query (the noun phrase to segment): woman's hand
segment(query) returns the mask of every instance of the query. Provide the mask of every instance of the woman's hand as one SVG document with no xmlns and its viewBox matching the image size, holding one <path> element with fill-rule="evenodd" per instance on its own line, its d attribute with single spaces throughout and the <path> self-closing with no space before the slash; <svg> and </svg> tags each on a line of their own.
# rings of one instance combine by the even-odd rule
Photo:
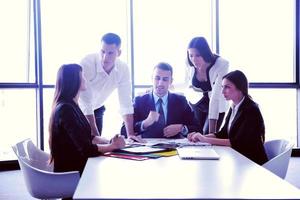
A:
<svg viewBox="0 0 300 200">
<path fill-rule="evenodd" d="M 123 137 L 124 136 L 121 136 L 117 134 L 117 135 L 114 136 L 111 141 L 111 145 L 115 148 L 113 149 L 119 149 L 125 147 L 125 141 Z"/>
<path fill-rule="evenodd" d="M 208 142 L 209 144 L 209 138 L 208 138 L 205 136 L 198 132 L 193 132 L 189 134 L 188 135 L 187 137 L 189 141 L 194 142 Z"/>
<path fill-rule="evenodd" d="M 193 142 L 197 142 L 200 140 L 197 140 L 197 135 L 201 135 L 201 133 L 197 132 L 192 132 L 188 134 L 187 137 L 189 141 Z"/>
<path fill-rule="evenodd" d="M 109 142 L 109 140 L 103 137 L 99 136 L 95 136 L 92 141 L 93 144 L 108 144 Z"/>
</svg>

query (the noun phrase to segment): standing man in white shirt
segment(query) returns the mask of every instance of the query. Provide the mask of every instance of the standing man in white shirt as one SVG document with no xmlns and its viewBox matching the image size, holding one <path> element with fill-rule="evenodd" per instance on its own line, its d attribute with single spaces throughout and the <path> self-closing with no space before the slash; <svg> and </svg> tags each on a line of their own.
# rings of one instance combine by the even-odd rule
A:
<svg viewBox="0 0 300 200">
<path fill-rule="evenodd" d="M 83 112 L 86 116 L 90 124 L 92 132 L 92 135 L 101 135 L 103 122 L 103 114 L 105 110 L 104 102 L 115 89 L 118 89 L 118 93 L 120 105 L 120 112 L 123 117 L 128 135 L 129 138 L 135 139 L 133 127 L 133 110 L 131 94 L 132 94 L 131 79 L 129 69 L 126 63 L 123 62 L 118 58 L 121 53 L 121 39 L 117 34 L 111 33 L 106 33 L 101 40 L 101 49 L 99 53 L 90 54 L 83 58 L 80 64 L 83 68 L 83 75 L 87 82 L 87 90 L 86 90 L 80 94 L 79 104 Z"/>
</svg>

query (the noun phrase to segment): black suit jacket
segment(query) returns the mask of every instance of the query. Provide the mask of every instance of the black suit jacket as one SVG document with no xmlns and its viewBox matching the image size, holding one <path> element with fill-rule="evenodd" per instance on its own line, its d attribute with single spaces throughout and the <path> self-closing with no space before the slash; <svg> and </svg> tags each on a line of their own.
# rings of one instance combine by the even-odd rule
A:
<svg viewBox="0 0 300 200">
<path fill-rule="evenodd" d="M 163 127 L 156 122 L 149 127 L 143 131 L 141 129 L 141 125 L 142 121 L 146 119 L 150 111 L 155 111 L 155 104 L 152 91 L 141 96 L 137 96 L 134 101 L 134 130 L 140 134 L 145 138 L 163 138 L 163 128 L 169 125 L 174 124 L 182 124 L 187 126 L 189 132 L 194 131 L 198 131 L 195 121 L 193 112 L 184 96 L 169 92 L 168 97 L 167 117 L 166 121 L 166 125 Z M 179 133 L 171 138 L 178 138 L 183 136 Z M 122 129 L 122 134 L 126 134 L 124 125 Z"/>
<path fill-rule="evenodd" d="M 54 162 L 54 171 L 57 172 L 74 171 L 72 170 L 78 171 L 82 173 L 88 157 L 96 156 L 100 154 L 98 151 L 97 146 L 92 143 L 91 129 L 89 123 L 84 115 L 76 103 L 71 101 L 68 102 L 61 102 L 55 107 L 54 114 L 52 130 L 52 137 L 51 150 Z"/>
<path fill-rule="evenodd" d="M 219 132 L 215 134 L 218 138 L 229 138 L 232 148 L 239 152 L 253 161 L 261 165 L 265 163 L 268 159 L 263 145 L 265 137 L 265 128 L 263 118 L 257 104 L 253 100 L 246 96 L 239 108 L 230 128 L 229 132 L 227 131 L 228 127 L 229 119 L 232 111 L 231 107 L 225 121 L 223 128 Z"/>
</svg>

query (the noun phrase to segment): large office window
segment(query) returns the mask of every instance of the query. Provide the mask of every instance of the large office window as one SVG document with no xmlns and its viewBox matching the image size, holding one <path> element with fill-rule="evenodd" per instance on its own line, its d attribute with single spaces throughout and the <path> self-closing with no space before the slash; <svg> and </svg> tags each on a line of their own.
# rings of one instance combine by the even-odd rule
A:
<svg viewBox="0 0 300 200">
<path fill-rule="evenodd" d="M 220 1 L 219 11 L 219 23 L 220 53 L 229 60 L 231 69 L 242 69 L 248 76 L 250 82 L 295 82 L 294 64 L 295 30 L 295 1 L 291 0 L 229 0 L 225 1 Z"/>
<path fill-rule="evenodd" d="M 220 54 L 229 60 L 231 70 L 238 69 L 242 70 L 247 76 L 250 82 L 256 82 L 259 88 L 259 83 L 277 83 L 276 88 L 268 89 L 257 89 L 254 96 L 258 94 L 257 103 L 261 104 L 266 127 L 266 138 L 286 138 L 296 143 L 297 137 L 296 89 L 283 89 L 286 83 L 296 83 L 295 64 L 295 5 L 295 1 L 291 0 L 251 0 L 247 1 L 233 0 L 227 0 L 225 1 L 219 1 L 219 40 Z"/>
<path fill-rule="evenodd" d="M 35 72 L 33 62 L 34 54 L 30 54 L 30 49 L 33 49 L 33 42 L 32 5 L 30 0 L 9 0 L 9 1 L 0 1 L 0 25 L 1 29 L 0 40 L 0 56 L 1 60 L 0 71 L 0 136 L 0 161 L 14 159 L 12 152 L 11 146 L 18 141 L 30 137 L 35 141 L 37 137 L 36 124 L 36 105 Z"/>
<path fill-rule="evenodd" d="M 101 36 L 108 32 L 113 32 L 118 34 L 122 40 L 122 52 L 120 58 L 129 64 L 128 54 L 129 42 L 128 24 L 129 20 L 128 13 L 128 0 L 112 0 L 108 1 L 98 0 L 52 0 L 50 1 L 41 1 L 41 16 L 43 60 L 43 76 L 44 84 L 55 84 L 56 74 L 58 69 L 62 64 L 69 63 L 78 63 L 87 54 L 100 52 Z M 108 135 L 108 137 L 118 132 L 116 124 L 108 123 L 114 120 L 120 127 L 122 122 L 118 113 L 118 99 L 115 94 L 105 103 L 106 111 L 104 117 L 104 125 L 103 130 L 104 136 Z M 47 89 L 44 95 L 44 120 L 45 134 L 44 139 L 45 149 L 48 149 L 48 125 L 54 89 Z"/>
<path fill-rule="evenodd" d="M 169 0 L 133 0 L 133 17 L 134 55 L 134 81 L 135 85 L 147 85 L 151 84 L 151 76 L 153 68 L 158 62 L 167 62 L 173 66 L 174 70 L 174 82 L 183 82 L 184 76 L 187 46 L 190 40 L 196 36 L 205 36 L 211 45 L 213 40 L 212 31 L 213 26 L 212 19 L 212 5 L 210 0 L 175 0 L 177 1 Z"/>
<path fill-rule="evenodd" d="M 1 122 L 0 131 L 0 160 L 8 160 L 12 143 L 29 137 L 38 142 L 38 127 L 40 122 L 37 108 L 39 103 L 43 105 L 44 148 L 48 151 L 48 125 L 57 70 L 63 63 L 78 63 L 86 54 L 99 52 L 101 36 L 108 32 L 118 33 L 122 39 L 122 50 L 121 59 L 127 62 L 132 71 L 135 94 L 143 92 L 148 89 L 152 84 L 151 76 L 154 65 L 162 61 L 170 63 L 174 69 L 174 85 L 183 83 L 186 58 L 187 45 L 194 36 L 205 36 L 212 49 L 230 62 L 230 69 L 240 69 L 245 72 L 250 82 L 256 84 L 250 90 L 250 94 L 259 105 L 264 117 L 266 128 L 266 139 L 285 138 L 297 144 L 297 106 L 297 91 L 296 72 L 299 68 L 296 64 L 296 51 L 298 47 L 295 40 L 297 31 L 295 26 L 296 22 L 295 0 L 155 0 L 53 0 L 49 1 L 35 0 L 8 0 L 0 2 L 0 22 L 1 28 L 0 41 L 1 69 L 0 78 L 0 118 Z M 119 132 L 122 120 L 118 112 L 119 104 L 116 91 L 105 103 L 106 108 L 103 133 L 105 137 L 110 137 Z M 185 94 L 189 100 L 199 98 L 195 92 L 191 93 L 186 90 L 176 90 Z M 35 38 L 33 33 L 41 37 L 41 52 L 34 45 Z M 43 88 L 43 98 L 41 102 L 36 100 L 39 95 L 39 87 Z M 41 33 L 32 26 L 40 21 Z M 38 6 L 33 9 L 33 3 L 40 3 L 40 11 Z M 35 73 L 42 69 L 42 77 Z M 41 13 L 34 13 L 35 9 Z"/>
<path fill-rule="evenodd" d="M 0 41 L 0 53 L 1 57 L 0 74 L 0 82 L 14 83 L 18 83 L 22 82 L 25 83 L 34 82 L 34 66 L 30 66 L 30 58 L 32 58 L 29 52 L 30 45 L 33 44 L 29 41 L 33 39 L 30 34 L 31 26 L 32 19 L 30 9 L 31 9 L 31 5 L 29 0 L 10 0 L 6 1 L 0 1 L 0 24 L 1 28 Z"/>
<path fill-rule="evenodd" d="M 261 110 L 264 119 L 265 125 L 265 132 L 266 140 L 277 139 L 285 139 L 291 141 L 296 145 L 297 143 L 297 109 L 295 109 L 297 106 L 297 99 L 296 90 L 292 88 L 290 89 L 280 89 L 276 88 L 270 89 L 254 88 L 256 89 L 250 89 L 249 92 L 252 97 L 258 104 Z"/>
<path fill-rule="evenodd" d="M 31 138 L 36 142 L 37 134 L 36 127 L 37 123 L 36 118 L 36 111 L 35 98 L 36 94 L 34 89 L 0 89 L 0 120 L 1 124 L 0 129 L 0 137 L 1 135 L 0 144 L 0 160 L 6 160 L 15 159 L 12 155 L 12 150 L 11 146 L 22 139 Z"/>
<path fill-rule="evenodd" d="M 114 32 L 120 35 L 122 42 L 122 50 L 121 59 L 128 61 L 127 57 L 128 57 L 127 49 L 128 45 L 128 17 L 127 0 L 111 0 L 107 1 L 99 0 L 53 0 L 49 1 L 41 1 L 41 16 L 43 60 L 43 76 L 44 84 L 54 84 L 57 70 L 63 63 L 78 63 L 86 54 L 100 52 L 101 36 L 108 32 Z"/>
</svg>

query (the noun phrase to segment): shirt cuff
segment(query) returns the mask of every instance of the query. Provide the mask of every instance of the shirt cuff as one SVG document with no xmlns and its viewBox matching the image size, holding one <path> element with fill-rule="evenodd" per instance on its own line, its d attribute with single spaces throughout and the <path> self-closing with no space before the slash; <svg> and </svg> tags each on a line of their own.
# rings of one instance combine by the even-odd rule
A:
<svg viewBox="0 0 300 200">
<path fill-rule="evenodd" d="M 140 128 L 141 133 L 143 131 L 145 131 L 144 126 L 144 119 L 141 123 Z"/>
<path fill-rule="evenodd" d="M 133 114 L 134 112 L 133 107 L 130 107 L 126 108 L 121 108 L 120 111 L 121 116 L 122 115 Z"/>
</svg>

